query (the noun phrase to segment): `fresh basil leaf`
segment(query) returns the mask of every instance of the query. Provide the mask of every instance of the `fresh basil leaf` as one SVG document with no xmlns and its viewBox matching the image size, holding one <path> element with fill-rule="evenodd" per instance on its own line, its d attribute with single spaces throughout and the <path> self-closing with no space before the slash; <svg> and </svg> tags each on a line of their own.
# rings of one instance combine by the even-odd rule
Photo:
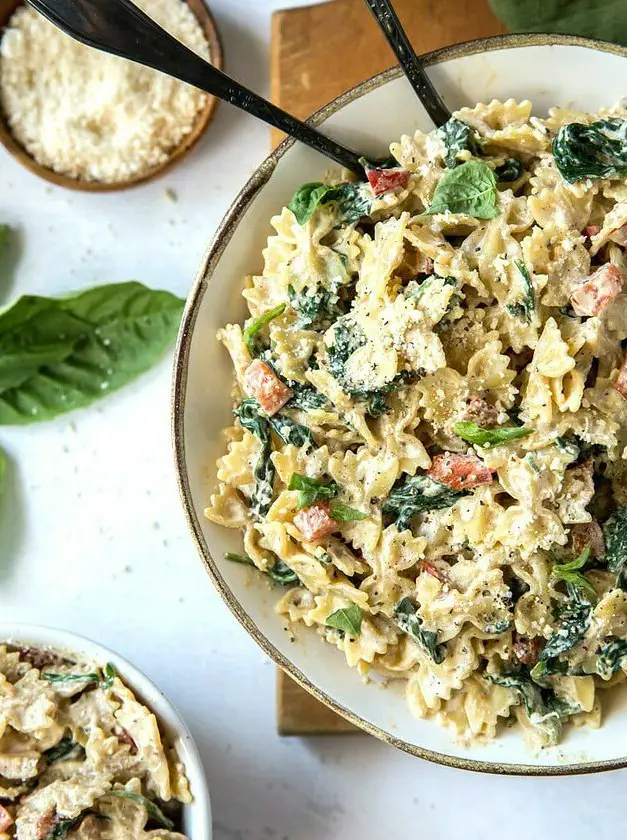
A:
<svg viewBox="0 0 627 840">
<path fill-rule="evenodd" d="M 455 214 L 465 214 L 481 219 L 491 219 L 499 214 L 497 199 L 498 194 L 495 175 L 488 165 L 483 161 L 471 160 L 445 172 L 436 187 L 431 204 L 428 209 L 424 211 L 424 215 L 432 215 L 449 211 Z"/>
<path fill-rule="evenodd" d="M 616 584 L 619 589 L 627 590 L 627 507 L 622 507 L 617 509 L 604 525 L 604 534 L 606 550 L 605 557 L 608 569 L 617 575 Z"/>
<path fill-rule="evenodd" d="M 243 335 L 244 341 L 252 356 L 256 356 L 260 353 L 255 340 L 256 333 L 265 325 L 269 323 L 284 312 L 287 304 L 283 303 L 267 311 L 257 318 L 253 320 L 245 329 Z"/>
<path fill-rule="evenodd" d="M 435 664 L 441 664 L 446 656 L 446 644 L 437 644 L 437 633 L 422 629 L 422 620 L 418 614 L 416 607 L 409 598 L 405 597 L 395 606 L 394 617 L 400 629 L 414 640 L 431 658 Z"/>
<path fill-rule="evenodd" d="M 623 178 L 627 176 L 627 120 L 618 118 L 598 120 L 589 125 L 578 123 L 570 123 L 561 127 L 553 142 L 553 152 L 557 168 L 565 179 L 571 183 L 589 178 L 596 179 Z"/>
<path fill-rule="evenodd" d="M 297 505 L 299 510 L 318 501 L 329 499 L 336 495 L 341 491 L 340 485 L 332 481 L 324 479 L 317 479 L 294 473 L 291 477 L 288 486 L 288 490 L 297 490 L 299 493 Z"/>
<path fill-rule="evenodd" d="M 454 432 L 464 440 L 472 444 L 480 446 L 484 448 L 489 448 L 513 440 L 520 439 L 530 434 L 535 430 L 522 427 L 498 427 L 491 429 L 486 429 L 482 428 L 472 421 L 460 421 L 454 424 Z"/>
<path fill-rule="evenodd" d="M 442 139 L 446 148 L 446 154 L 444 159 L 447 167 L 451 169 L 455 168 L 460 162 L 458 158 L 458 153 L 462 151 L 468 151 L 473 155 L 477 156 L 481 154 L 481 147 L 479 139 L 471 127 L 462 121 L 452 116 L 444 125 L 437 129 L 437 133 Z"/>
<path fill-rule="evenodd" d="M 569 583 L 580 590 L 588 592 L 594 598 L 596 598 L 596 591 L 593 586 L 585 577 L 580 570 L 584 568 L 590 557 L 591 550 L 590 546 L 586 546 L 579 556 L 568 562 L 563 564 L 556 564 L 553 568 L 551 575 L 553 580 Z"/>
<path fill-rule="evenodd" d="M 489 0 L 493 12 L 512 32 L 530 32 L 575 34 L 627 45 L 627 18 L 622 0 L 543 0 Z"/>
<path fill-rule="evenodd" d="M 368 518 L 368 514 L 350 507 L 342 503 L 335 499 L 332 499 L 329 505 L 329 512 L 331 517 L 335 520 L 339 522 L 360 521 Z"/>
<path fill-rule="evenodd" d="M 151 290 L 138 283 L 130 282 L 99 287 L 61 299 L 29 297 L 20 299 L 0 316 L 0 424 L 24 424 L 51 419 L 65 412 L 88 405 L 131 381 L 155 363 L 176 335 L 184 301 L 167 292 Z"/>
<path fill-rule="evenodd" d="M 302 226 L 308 221 L 319 206 L 331 202 L 337 202 L 338 214 L 343 222 L 350 223 L 369 213 L 372 202 L 363 190 L 362 185 L 345 182 L 334 185 L 328 185 L 318 182 L 311 182 L 301 186 L 287 206 L 293 213 L 298 223 Z"/>
<path fill-rule="evenodd" d="M 355 604 L 350 607 L 339 609 L 329 615 L 326 621 L 326 626 L 339 630 L 356 639 L 360 635 L 363 616 L 361 608 Z"/>
<path fill-rule="evenodd" d="M 428 475 L 416 475 L 397 480 L 382 506 L 382 514 L 391 516 L 399 531 L 409 528 L 411 521 L 416 514 L 432 510 L 444 509 L 450 507 L 469 492 L 465 490 L 454 491 L 442 484 L 433 480 Z"/>
<path fill-rule="evenodd" d="M 521 177 L 524 171 L 524 166 L 520 160 L 516 158 L 508 158 L 504 163 L 496 167 L 494 171 L 497 179 L 500 183 L 508 183 L 516 181 Z"/>
<path fill-rule="evenodd" d="M 132 801 L 144 808 L 150 818 L 169 831 L 174 830 L 174 822 L 164 814 L 160 807 L 152 800 L 142 795 L 129 792 L 125 790 L 111 790 L 104 796 L 109 797 L 115 797 L 124 798 Z"/>
<path fill-rule="evenodd" d="M 523 295 L 519 302 L 512 304 L 507 304 L 506 308 L 509 313 L 515 316 L 522 317 L 529 323 L 531 322 L 535 313 L 535 294 L 532 282 L 527 267 L 519 260 L 514 260 L 515 264 L 521 274 L 523 287 Z"/>
</svg>

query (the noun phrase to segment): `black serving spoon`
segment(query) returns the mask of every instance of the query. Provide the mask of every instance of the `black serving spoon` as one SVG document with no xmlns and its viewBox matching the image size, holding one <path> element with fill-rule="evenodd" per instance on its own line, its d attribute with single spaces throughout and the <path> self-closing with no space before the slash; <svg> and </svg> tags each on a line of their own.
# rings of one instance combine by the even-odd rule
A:
<svg viewBox="0 0 627 840">
<path fill-rule="evenodd" d="M 442 100 L 429 78 L 422 63 L 417 56 L 398 18 L 390 0 L 365 0 L 366 3 L 386 37 L 404 72 L 427 112 L 437 127 L 441 126 L 451 118 L 452 114 Z"/>
<path fill-rule="evenodd" d="M 245 87 L 211 65 L 170 35 L 145 14 L 130 0 L 27 0 L 32 6 L 68 35 L 87 45 L 150 67 L 186 82 L 255 116 L 272 126 L 281 130 L 362 177 L 364 170 L 359 160 L 360 155 L 321 133 L 306 123 L 299 120 Z"/>
</svg>

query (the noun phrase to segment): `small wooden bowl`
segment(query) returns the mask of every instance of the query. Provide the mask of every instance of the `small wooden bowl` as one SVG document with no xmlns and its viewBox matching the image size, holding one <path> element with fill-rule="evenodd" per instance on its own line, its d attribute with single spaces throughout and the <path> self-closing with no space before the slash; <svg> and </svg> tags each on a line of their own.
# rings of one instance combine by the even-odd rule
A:
<svg viewBox="0 0 627 840">
<path fill-rule="evenodd" d="M 91 192 L 105 192 L 121 190 L 149 181 L 169 170 L 196 144 L 206 129 L 214 113 L 218 99 L 209 95 L 205 105 L 199 113 L 192 129 L 172 151 L 164 162 L 145 171 L 122 181 L 107 183 L 99 181 L 90 181 L 74 178 L 57 172 L 38 163 L 15 138 L 11 131 L 5 114 L 0 107 L 0 142 L 19 162 L 36 175 L 56 185 L 75 190 Z M 212 16 L 202 0 L 185 0 L 199 23 L 208 42 L 211 65 L 221 69 L 223 60 L 221 43 L 218 31 Z M 15 10 L 23 4 L 23 0 L 0 0 L 0 30 L 4 30 Z"/>
</svg>

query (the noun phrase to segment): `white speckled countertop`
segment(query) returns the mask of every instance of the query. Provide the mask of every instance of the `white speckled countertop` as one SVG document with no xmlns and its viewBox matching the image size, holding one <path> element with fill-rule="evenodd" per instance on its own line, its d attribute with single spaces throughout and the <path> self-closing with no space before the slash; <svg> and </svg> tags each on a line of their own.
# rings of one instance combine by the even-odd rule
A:
<svg viewBox="0 0 627 840">
<path fill-rule="evenodd" d="M 377 840 L 416 836 L 424 840 L 491 840 L 504 831 L 509 839 L 554 838 L 613 840 L 624 823 L 623 773 L 567 779 L 508 779 L 465 773 L 421 762 L 365 736 L 296 740 L 280 740 L 275 731 L 275 669 L 222 604 L 198 560 L 180 508 L 171 455 L 169 421 L 170 359 L 133 385 L 89 409 L 44 426 L 0 429 L 0 444 L 10 459 L 0 513 L 0 610 L 3 619 L 56 625 L 92 637 L 136 663 L 168 694 L 186 718 L 203 755 L 210 782 L 216 840 Z M 125 194 L 85 195 L 48 187 L 0 152 L 0 219 L 19 228 L 22 254 L 13 277 L 1 282 L 2 304 L 21 293 L 59 293 L 102 282 L 135 279 L 185 295 L 213 230 L 237 190 L 268 149 L 268 133 L 263 126 L 221 104 L 213 126 L 191 158 L 164 179 Z M 280 0 L 213 0 L 212 5 L 223 37 L 228 70 L 252 87 L 268 77 L 269 14 Z M 174 190 L 178 201 L 168 201 L 165 190 Z"/>
</svg>

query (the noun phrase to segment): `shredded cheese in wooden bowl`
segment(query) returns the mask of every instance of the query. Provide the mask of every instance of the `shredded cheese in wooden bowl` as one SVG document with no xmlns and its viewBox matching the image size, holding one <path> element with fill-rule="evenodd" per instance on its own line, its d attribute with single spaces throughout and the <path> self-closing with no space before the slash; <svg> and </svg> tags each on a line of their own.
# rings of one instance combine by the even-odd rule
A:
<svg viewBox="0 0 627 840">
<path fill-rule="evenodd" d="M 143 180 L 160 171 L 199 128 L 199 122 L 205 115 L 208 122 L 207 104 L 212 98 L 188 85 L 151 69 L 83 45 L 66 35 L 30 7 L 20 6 L 11 17 L 0 44 L 0 101 L 11 136 L 37 164 L 79 184 L 119 186 Z M 181 0 L 135 0 L 136 4 L 171 34 L 205 59 L 215 61 L 203 28 L 189 5 Z"/>
</svg>

